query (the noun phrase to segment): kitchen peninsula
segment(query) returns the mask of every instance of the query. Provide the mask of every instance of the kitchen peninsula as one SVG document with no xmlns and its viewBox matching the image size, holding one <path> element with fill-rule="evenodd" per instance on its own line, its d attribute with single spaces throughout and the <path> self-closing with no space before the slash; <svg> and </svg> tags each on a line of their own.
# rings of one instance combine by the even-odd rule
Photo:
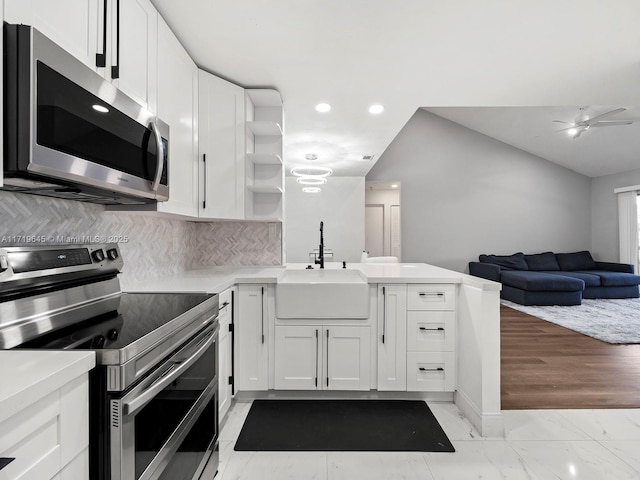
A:
<svg viewBox="0 0 640 480">
<path fill-rule="evenodd" d="M 307 264 L 289 264 L 277 267 L 244 267 L 224 266 L 190 270 L 179 274 L 129 286 L 128 291 L 167 293 L 219 293 L 222 319 L 226 302 L 233 308 L 233 347 L 221 345 L 221 351 L 229 355 L 227 363 L 222 357 L 220 378 L 226 378 L 233 351 L 235 389 L 240 395 L 255 398 L 280 395 L 321 396 L 329 394 L 343 398 L 420 398 L 430 401 L 453 401 L 484 437 L 502 436 L 502 418 L 500 410 L 500 365 L 499 300 L 500 284 L 431 265 L 415 263 L 381 264 L 358 264 L 327 263 L 325 272 L 351 270 L 368 283 L 369 297 L 368 313 L 347 318 L 333 318 L 315 310 L 296 318 L 284 317 L 277 306 L 278 288 L 288 272 L 298 270 L 296 277 L 304 278 Z M 318 282 L 311 279 L 304 284 L 314 289 Z M 323 339 L 323 349 L 317 346 L 318 331 Z M 311 275 L 323 275 L 316 267 Z M 221 393 L 221 405 L 226 400 Z"/>
</svg>

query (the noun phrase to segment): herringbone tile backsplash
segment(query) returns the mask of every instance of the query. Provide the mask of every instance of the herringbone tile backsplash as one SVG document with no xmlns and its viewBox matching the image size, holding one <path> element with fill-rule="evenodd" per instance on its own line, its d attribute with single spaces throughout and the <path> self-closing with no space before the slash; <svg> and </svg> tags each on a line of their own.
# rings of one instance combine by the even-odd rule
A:
<svg viewBox="0 0 640 480">
<path fill-rule="evenodd" d="M 232 265 L 277 265 L 282 263 L 282 233 L 281 224 L 238 222 L 198 223 L 150 215 L 108 212 L 100 205 L 0 191 L 0 246 L 19 245 L 32 245 L 108 241 L 110 236 L 119 242 L 125 266 L 120 278 L 124 289 L 129 284 L 160 276 L 166 276 L 199 266 Z"/>
</svg>

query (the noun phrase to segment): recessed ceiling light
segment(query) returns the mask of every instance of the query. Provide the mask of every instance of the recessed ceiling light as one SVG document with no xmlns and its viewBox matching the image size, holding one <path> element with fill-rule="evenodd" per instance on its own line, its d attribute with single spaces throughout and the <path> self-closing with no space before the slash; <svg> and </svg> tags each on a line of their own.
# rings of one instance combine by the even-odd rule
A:
<svg viewBox="0 0 640 480">
<path fill-rule="evenodd" d="M 98 104 L 95 104 L 91 107 L 95 110 L 101 113 L 108 113 L 109 111 L 110 110 L 106 107 L 102 105 Z"/>
<path fill-rule="evenodd" d="M 331 109 L 331 105 L 326 103 L 320 103 L 315 106 L 315 110 L 319 112 L 324 113 L 329 112 Z"/>
<path fill-rule="evenodd" d="M 321 192 L 321 188 L 319 187 L 306 187 L 302 188 L 302 191 L 306 193 L 317 193 Z"/>
<path fill-rule="evenodd" d="M 391 188 L 398 188 L 398 185 L 397 184 L 393 184 L 392 183 Z"/>
<path fill-rule="evenodd" d="M 296 178 L 296 182 L 301 184 L 308 185 L 321 185 L 327 183 L 327 179 L 323 177 L 311 176 L 302 176 Z"/>
<path fill-rule="evenodd" d="M 314 166 L 308 167 L 296 167 L 291 170 L 291 174 L 298 177 L 326 177 L 330 176 L 333 172 L 330 168 L 326 167 Z"/>
<path fill-rule="evenodd" d="M 383 106 L 379 104 L 376 104 L 369 107 L 369 112 L 372 114 L 379 114 L 383 112 L 384 111 L 384 107 Z"/>
</svg>

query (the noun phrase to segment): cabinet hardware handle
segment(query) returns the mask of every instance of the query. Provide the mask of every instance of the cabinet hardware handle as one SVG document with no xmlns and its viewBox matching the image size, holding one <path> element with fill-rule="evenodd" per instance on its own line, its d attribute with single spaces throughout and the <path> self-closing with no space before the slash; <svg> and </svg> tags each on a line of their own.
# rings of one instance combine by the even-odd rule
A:
<svg viewBox="0 0 640 480">
<path fill-rule="evenodd" d="M 230 304 L 230 303 L 226 301 L 224 302 L 223 303 L 221 307 L 220 305 L 219 311 L 220 311 L 228 307 Z"/>
<path fill-rule="evenodd" d="M 418 296 L 436 296 L 441 297 L 445 295 L 444 292 L 419 292 Z"/>
<path fill-rule="evenodd" d="M 107 0 L 103 0 L 103 28 L 102 49 L 102 53 L 96 53 L 96 67 L 106 67 L 106 53 L 107 31 Z"/>
<path fill-rule="evenodd" d="M 207 169 L 206 158 L 206 154 L 203 154 L 204 175 L 203 176 L 204 180 L 203 197 L 202 208 L 206 210 L 206 206 L 207 186 Z"/>
<path fill-rule="evenodd" d="M 319 332 L 317 328 L 315 331 L 316 342 L 315 359 L 316 366 L 315 364 L 315 386 L 317 389 L 318 385 L 318 365 L 319 345 Z"/>
<path fill-rule="evenodd" d="M 234 312 L 235 308 L 234 309 L 235 301 L 235 292 L 233 289 L 231 292 L 231 317 L 229 326 L 229 330 L 231 333 L 231 340 L 230 344 L 231 352 L 231 375 L 234 376 L 235 374 L 234 369 L 235 371 L 234 359 L 235 355 L 234 346 L 234 339 L 235 335 L 234 326 L 234 316 L 235 316 Z M 232 395 L 235 395 L 235 383 L 231 383 L 231 389 Z"/>
<path fill-rule="evenodd" d="M 119 79 L 120 41 L 120 0 L 116 0 L 116 16 L 117 20 L 116 25 L 116 62 L 111 68 L 111 75 L 112 79 Z"/>
<path fill-rule="evenodd" d="M 1 470 L 9 464 L 15 460 L 15 458 L 13 457 L 0 457 L 0 470 Z"/>
<path fill-rule="evenodd" d="M 262 339 L 262 343 L 263 345 L 265 340 L 264 327 L 264 287 L 261 287 L 261 319 Z"/>
<path fill-rule="evenodd" d="M 326 385 L 328 388 L 329 384 L 329 329 L 326 330 L 327 345 L 326 352 L 327 350 L 326 358 L 327 374 L 326 381 Z"/>
<path fill-rule="evenodd" d="M 383 324 L 382 337 L 382 341 L 383 345 L 385 343 L 386 323 L 386 291 L 385 287 L 382 287 L 383 303 Z"/>
<path fill-rule="evenodd" d="M 446 330 L 442 327 L 432 328 L 423 327 L 419 327 L 419 330 L 424 331 L 442 331 Z"/>
<path fill-rule="evenodd" d="M 435 368 L 431 368 L 419 367 L 419 371 L 423 372 L 426 371 L 444 371 L 444 368 L 440 367 Z"/>
</svg>

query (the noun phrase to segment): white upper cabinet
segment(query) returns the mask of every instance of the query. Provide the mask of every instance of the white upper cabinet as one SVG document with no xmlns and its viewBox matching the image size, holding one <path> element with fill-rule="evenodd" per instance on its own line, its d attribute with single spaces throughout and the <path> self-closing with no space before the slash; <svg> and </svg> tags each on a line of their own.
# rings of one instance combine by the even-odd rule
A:
<svg viewBox="0 0 640 480">
<path fill-rule="evenodd" d="M 199 143 L 200 185 L 199 214 L 200 218 L 223 219 L 244 219 L 244 202 L 245 166 L 244 162 L 245 146 L 244 126 L 245 122 L 245 94 L 243 88 L 203 71 L 200 71 L 199 82 Z"/>
<path fill-rule="evenodd" d="M 10 23 L 31 25 L 88 66 L 112 82 L 120 89 L 152 112 L 156 113 L 157 91 L 157 12 L 149 0 L 5 0 L 5 20 Z"/>
<path fill-rule="evenodd" d="M 158 115 L 162 120 L 170 125 L 169 160 L 169 178 L 170 192 L 169 201 L 157 203 L 158 211 L 193 217 L 198 216 L 198 149 L 197 144 L 198 68 L 163 19 L 159 18 L 158 33 Z"/>
</svg>

